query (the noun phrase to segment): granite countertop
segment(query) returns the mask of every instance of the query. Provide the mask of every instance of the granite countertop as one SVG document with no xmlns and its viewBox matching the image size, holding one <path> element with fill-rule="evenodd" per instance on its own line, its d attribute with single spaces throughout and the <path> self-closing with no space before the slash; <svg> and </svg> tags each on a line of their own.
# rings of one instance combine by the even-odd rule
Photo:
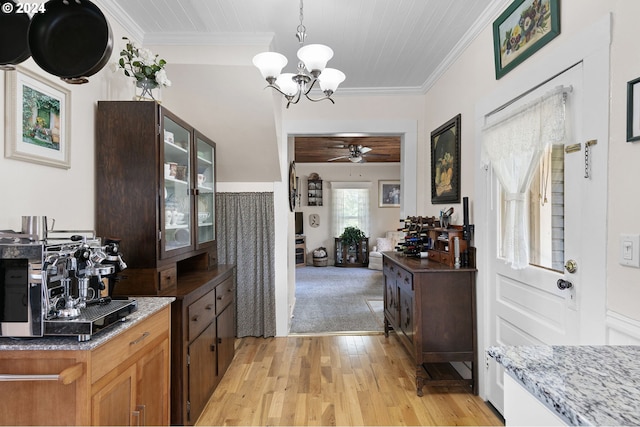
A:
<svg viewBox="0 0 640 427">
<path fill-rule="evenodd" d="M 505 368 L 506 372 L 519 382 L 540 401 L 552 409 L 567 423 L 573 425 L 640 425 L 640 346 L 508 346 L 504 347 L 490 347 L 486 352 Z"/>
<path fill-rule="evenodd" d="M 41 338 L 0 338 L 0 351 L 6 350 L 93 350 L 108 341 L 115 336 L 154 314 L 174 301 L 175 297 L 134 297 L 138 304 L 138 309 L 126 317 L 127 320 L 123 322 L 118 322 L 94 334 L 89 341 L 83 342 L 79 342 L 77 337 L 46 336 Z"/>
</svg>

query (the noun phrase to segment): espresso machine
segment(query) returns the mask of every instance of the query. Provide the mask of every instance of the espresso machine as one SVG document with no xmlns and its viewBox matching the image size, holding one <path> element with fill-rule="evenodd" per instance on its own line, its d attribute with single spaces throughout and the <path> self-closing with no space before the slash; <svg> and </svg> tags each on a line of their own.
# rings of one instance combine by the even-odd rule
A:
<svg viewBox="0 0 640 427">
<path fill-rule="evenodd" d="M 104 243 L 91 232 L 77 232 L 69 231 L 50 233 L 42 240 L 34 240 L 32 235 L 0 231 L 0 336 L 23 337 L 48 336 L 76 336 L 79 341 L 87 341 L 97 332 L 117 322 L 126 320 L 126 316 L 137 310 L 137 301 L 112 299 L 111 294 L 119 273 L 127 267 L 119 250 L 119 240 L 106 239 Z"/>
</svg>

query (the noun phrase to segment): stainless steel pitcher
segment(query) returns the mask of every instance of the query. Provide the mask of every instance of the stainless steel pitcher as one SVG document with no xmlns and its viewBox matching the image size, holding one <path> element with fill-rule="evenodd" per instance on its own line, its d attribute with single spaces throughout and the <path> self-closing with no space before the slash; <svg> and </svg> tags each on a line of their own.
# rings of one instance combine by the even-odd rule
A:
<svg viewBox="0 0 640 427">
<path fill-rule="evenodd" d="M 45 216 L 22 216 L 22 228 L 21 233 L 30 235 L 30 240 L 35 241 L 35 240 L 40 241 L 46 240 L 48 231 L 49 231 L 47 217 Z M 50 229 L 53 230 L 55 223 L 55 219 L 51 218 L 51 225 Z"/>
</svg>

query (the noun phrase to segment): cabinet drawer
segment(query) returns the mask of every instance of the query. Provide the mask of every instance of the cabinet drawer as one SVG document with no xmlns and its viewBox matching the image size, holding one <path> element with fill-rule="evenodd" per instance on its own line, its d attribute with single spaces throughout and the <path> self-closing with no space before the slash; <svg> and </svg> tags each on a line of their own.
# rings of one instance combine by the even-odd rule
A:
<svg viewBox="0 0 640 427">
<path fill-rule="evenodd" d="M 440 261 L 442 264 L 449 265 L 453 265 L 454 263 L 453 255 L 451 253 L 447 253 L 443 252 L 442 251 Z"/>
<path fill-rule="evenodd" d="M 440 254 L 442 254 L 438 251 L 430 250 L 428 252 L 428 259 L 437 262 L 441 262 L 441 258 Z"/>
<path fill-rule="evenodd" d="M 177 286 L 177 269 L 175 266 L 163 270 L 159 272 L 159 287 L 158 292 L 165 292 L 169 290 L 174 290 Z"/>
<path fill-rule="evenodd" d="M 189 330 L 188 333 L 188 341 L 192 341 L 194 339 L 212 322 L 215 317 L 216 311 L 215 312 L 216 306 L 215 291 L 212 290 L 203 296 L 188 307 Z"/>
<path fill-rule="evenodd" d="M 218 314 L 222 312 L 224 308 L 232 302 L 234 298 L 234 288 L 232 279 L 227 279 L 222 283 L 215 288 L 216 298 L 216 313 Z"/>
<path fill-rule="evenodd" d="M 123 332 L 92 352 L 92 358 L 91 381 L 94 383 L 106 374 L 126 361 L 132 356 L 138 353 L 142 356 L 143 350 L 149 348 L 155 339 L 161 336 L 168 336 L 170 321 L 170 315 L 169 308 L 167 307 L 147 319 Z"/>
</svg>

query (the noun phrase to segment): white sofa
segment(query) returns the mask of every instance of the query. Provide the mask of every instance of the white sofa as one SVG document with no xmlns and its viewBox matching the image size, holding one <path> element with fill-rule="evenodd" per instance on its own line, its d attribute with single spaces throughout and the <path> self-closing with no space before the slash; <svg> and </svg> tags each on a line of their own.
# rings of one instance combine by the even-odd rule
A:
<svg viewBox="0 0 640 427">
<path fill-rule="evenodd" d="M 382 259 L 382 252 L 393 251 L 398 243 L 404 239 L 404 233 L 400 231 L 387 231 L 385 237 L 376 238 L 376 243 L 369 255 L 369 261 L 368 268 L 374 270 L 383 270 Z"/>
</svg>

